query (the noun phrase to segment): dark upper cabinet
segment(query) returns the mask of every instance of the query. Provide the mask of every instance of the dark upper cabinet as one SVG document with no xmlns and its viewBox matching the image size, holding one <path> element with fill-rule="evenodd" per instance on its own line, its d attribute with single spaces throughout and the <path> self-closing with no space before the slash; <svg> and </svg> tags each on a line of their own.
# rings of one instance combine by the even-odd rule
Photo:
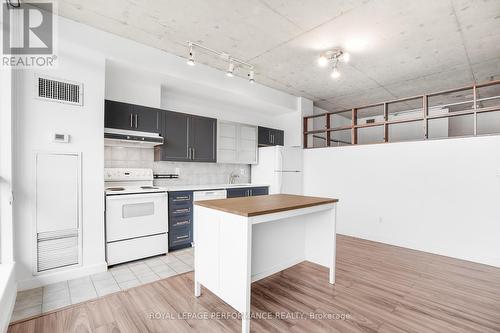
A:
<svg viewBox="0 0 500 333">
<path fill-rule="evenodd" d="M 134 119 L 135 129 L 138 131 L 160 133 L 160 110 L 148 107 L 134 105 Z"/>
<path fill-rule="evenodd" d="M 164 139 L 165 144 L 155 147 L 155 160 L 170 161 L 185 161 L 189 160 L 190 154 L 188 149 L 189 119 L 189 115 L 180 113 L 166 111 L 162 111 L 160 116 L 161 122 L 161 129 L 160 133 Z"/>
<path fill-rule="evenodd" d="M 125 129 L 129 130 L 133 128 L 134 123 L 133 116 L 133 105 L 129 104 L 107 100 L 105 102 L 105 127 L 110 128 Z"/>
<path fill-rule="evenodd" d="M 190 149 L 191 160 L 202 162 L 216 162 L 216 119 L 194 116 L 189 116 L 189 141 L 188 145 Z"/>
<path fill-rule="evenodd" d="M 119 102 L 109 100 L 105 100 L 105 127 L 110 128 L 122 129 L 146 132 L 160 132 L 160 110 L 142 106 Z"/>
<path fill-rule="evenodd" d="M 216 162 L 216 119 L 196 116 L 168 111 L 162 111 L 160 116 L 161 130 L 160 132 L 166 142 L 163 145 L 155 147 L 155 160 L 170 161 Z"/>
<path fill-rule="evenodd" d="M 273 146 L 278 145 L 283 146 L 284 144 L 284 131 L 281 130 L 264 127 L 259 126 L 258 129 L 258 145 L 261 146 Z"/>
</svg>

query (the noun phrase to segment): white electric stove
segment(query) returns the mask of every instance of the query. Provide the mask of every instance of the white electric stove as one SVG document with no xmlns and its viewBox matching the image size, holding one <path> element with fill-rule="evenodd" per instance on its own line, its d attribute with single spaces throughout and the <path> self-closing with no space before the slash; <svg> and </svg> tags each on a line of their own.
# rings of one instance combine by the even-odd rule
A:
<svg viewBox="0 0 500 333">
<path fill-rule="evenodd" d="M 152 169 L 132 168 L 105 168 L 104 172 L 106 204 L 106 257 L 108 265 L 112 265 L 166 253 L 168 249 L 168 197 L 166 189 L 153 186 L 153 173 Z"/>
</svg>

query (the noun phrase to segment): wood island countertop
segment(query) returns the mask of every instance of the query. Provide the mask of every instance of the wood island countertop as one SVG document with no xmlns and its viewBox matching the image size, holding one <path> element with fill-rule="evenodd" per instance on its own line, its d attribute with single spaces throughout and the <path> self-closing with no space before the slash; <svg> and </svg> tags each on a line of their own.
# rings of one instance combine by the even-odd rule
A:
<svg viewBox="0 0 500 333">
<path fill-rule="evenodd" d="M 244 197 L 224 199 L 200 201 L 193 202 L 196 205 L 201 206 L 234 214 L 246 217 L 250 217 L 309 207 L 313 206 L 336 203 L 339 199 L 317 197 L 293 195 L 281 194 L 275 194 L 273 195 L 268 195 L 249 197 Z"/>
</svg>

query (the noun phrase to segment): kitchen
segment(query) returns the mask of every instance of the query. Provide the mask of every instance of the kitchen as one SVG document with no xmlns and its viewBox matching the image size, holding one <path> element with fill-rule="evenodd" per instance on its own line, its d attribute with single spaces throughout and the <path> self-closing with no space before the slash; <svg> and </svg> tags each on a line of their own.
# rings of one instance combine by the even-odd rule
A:
<svg viewBox="0 0 500 333">
<path fill-rule="evenodd" d="M 55 68 L 0 68 L 0 281 L 0 331 L 89 331 L 306 331 L 499 331 L 499 214 L 496 203 L 500 161 L 497 155 L 500 127 L 497 35 L 499 6 L 495 1 L 458 0 L 421 6 L 393 1 L 336 1 L 314 5 L 299 1 L 287 4 L 267 0 L 233 4 L 177 3 L 111 2 L 103 7 L 97 1 L 79 4 L 67 0 L 55 2 Z M 14 17 L 27 8 L 43 13 L 44 5 L 6 0 L 1 7 Z M 213 320 L 212 316 L 230 313 L 229 318 Z"/>
</svg>

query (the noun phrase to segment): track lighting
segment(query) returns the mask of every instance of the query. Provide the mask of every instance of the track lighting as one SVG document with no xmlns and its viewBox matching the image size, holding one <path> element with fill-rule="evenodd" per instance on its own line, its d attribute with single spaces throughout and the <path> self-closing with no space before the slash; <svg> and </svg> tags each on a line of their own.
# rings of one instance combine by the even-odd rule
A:
<svg viewBox="0 0 500 333">
<path fill-rule="evenodd" d="M 193 50 L 193 47 L 194 46 L 190 45 L 189 50 L 189 56 L 187 62 L 188 65 L 193 66 L 195 65 L 195 62 Z"/>
<path fill-rule="evenodd" d="M 245 69 L 249 71 L 247 75 L 250 83 L 255 83 L 254 74 L 254 66 L 240 59 L 232 57 L 230 54 L 212 49 L 200 44 L 194 42 L 188 41 L 189 53 L 188 52 L 187 64 L 192 66 L 195 65 L 194 48 L 198 49 L 207 53 L 215 55 L 219 58 L 224 60 L 228 62 L 228 69 L 225 74 L 229 77 L 233 77 L 235 69 L 239 70 L 241 69 Z"/>
<path fill-rule="evenodd" d="M 248 74 L 249 82 L 251 83 L 255 83 L 254 76 L 254 71 L 252 70 L 250 70 Z"/>
<path fill-rule="evenodd" d="M 234 70 L 234 64 L 230 59 L 229 64 L 229 66 L 227 72 L 226 71 L 226 76 L 231 77 L 232 77 L 235 75 L 233 74 Z"/>
</svg>

